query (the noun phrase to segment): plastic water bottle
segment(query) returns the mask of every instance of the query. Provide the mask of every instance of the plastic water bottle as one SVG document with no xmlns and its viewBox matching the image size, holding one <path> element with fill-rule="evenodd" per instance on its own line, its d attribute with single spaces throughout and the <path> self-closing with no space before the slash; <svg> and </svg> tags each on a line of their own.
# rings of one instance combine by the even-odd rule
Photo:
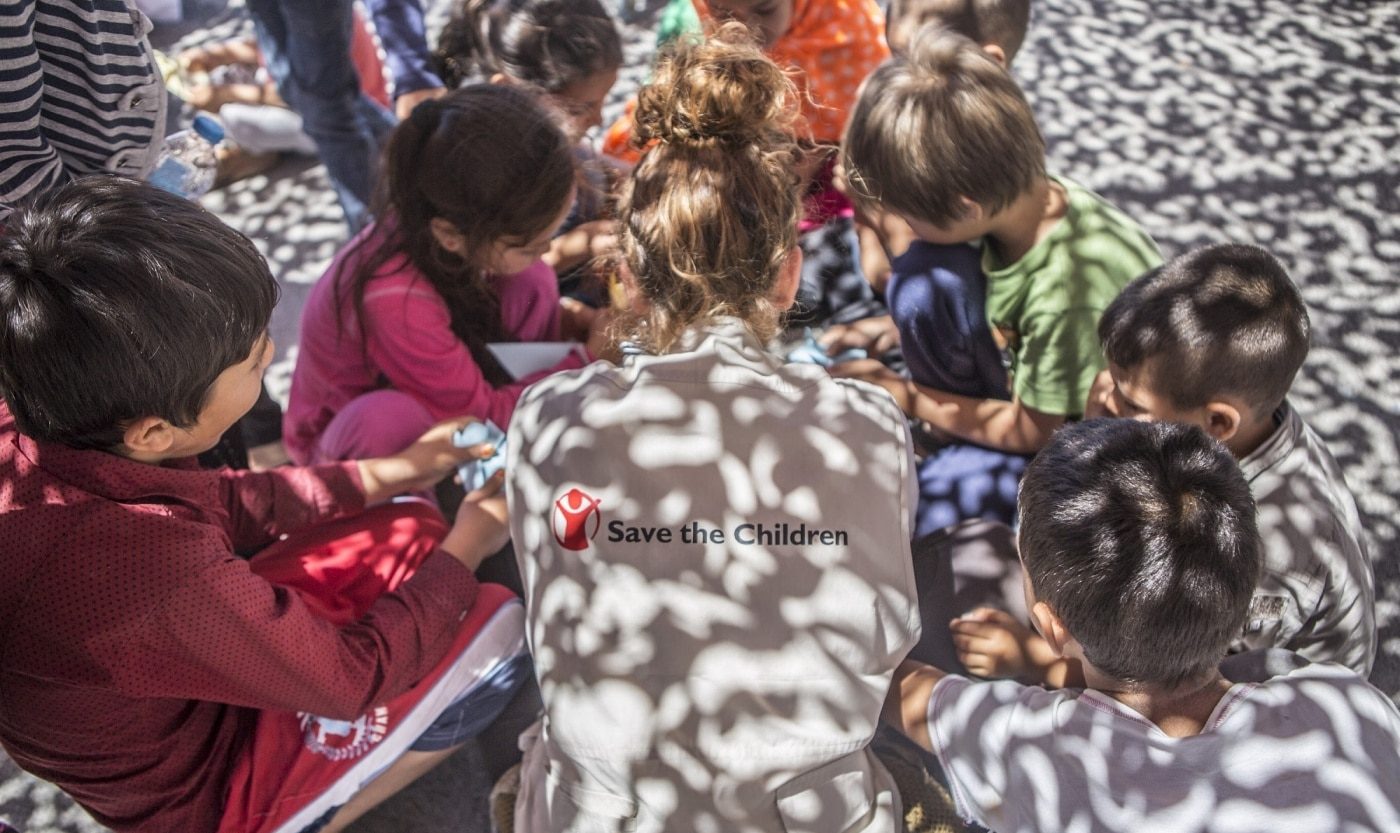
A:
<svg viewBox="0 0 1400 833">
<path fill-rule="evenodd" d="M 224 139 L 225 131 L 218 121 L 207 114 L 195 115 L 192 127 L 172 134 L 167 137 L 156 164 L 148 178 L 150 183 L 167 191 L 191 199 L 197 198 L 211 189 L 217 173 L 216 145 Z"/>
</svg>

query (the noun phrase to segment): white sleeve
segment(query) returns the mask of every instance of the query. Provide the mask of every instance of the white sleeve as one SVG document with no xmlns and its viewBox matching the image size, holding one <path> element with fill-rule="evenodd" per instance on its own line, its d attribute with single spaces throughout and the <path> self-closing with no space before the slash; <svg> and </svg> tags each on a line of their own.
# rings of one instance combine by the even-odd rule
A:
<svg viewBox="0 0 1400 833">
<path fill-rule="evenodd" d="M 936 684 L 931 694 L 927 719 L 933 750 L 943 770 L 960 815 L 991 829 L 998 829 L 1011 776 L 1008 769 L 1012 751 L 1011 742 L 1017 735 L 1018 724 L 1031 718 L 1028 700 L 1050 694 L 1042 689 L 1029 687 L 1013 681 L 974 681 L 958 675 L 949 675 Z"/>
</svg>

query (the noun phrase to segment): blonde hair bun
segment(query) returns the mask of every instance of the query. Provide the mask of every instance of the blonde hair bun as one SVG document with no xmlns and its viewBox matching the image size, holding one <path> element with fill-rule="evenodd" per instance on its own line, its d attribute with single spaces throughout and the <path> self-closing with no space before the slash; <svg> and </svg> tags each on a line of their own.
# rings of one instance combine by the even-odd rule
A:
<svg viewBox="0 0 1400 833">
<path fill-rule="evenodd" d="M 655 141 L 674 146 L 745 145 L 778 141 L 791 133 L 795 115 L 796 92 L 792 80 L 758 48 L 747 28 L 737 22 L 722 25 L 705 42 L 681 41 L 658 64 L 653 79 L 639 92 L 635 121 L 635 136 L 643 145 Z"/>
</svg>

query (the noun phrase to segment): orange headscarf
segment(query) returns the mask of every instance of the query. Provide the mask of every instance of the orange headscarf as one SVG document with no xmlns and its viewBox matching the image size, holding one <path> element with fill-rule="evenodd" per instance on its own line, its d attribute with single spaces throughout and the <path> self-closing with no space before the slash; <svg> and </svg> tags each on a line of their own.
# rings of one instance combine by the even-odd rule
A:
<svg viewBox="0 0 1400 833">
<path fill-rule="evenodd" d="M 781 66 L 797 70 L 794 77 L 803 93 L 802 108 L 811 139 L 824 144 L 838 144 L 862 81 L 890 55 L 884 33 L 884 17 L 875 0 L 792 0 L 793 11 L 788 30 L 766 49 L 766 53 Z M 608 154 L 635 161 L 639 154 L 628 146 L 631 133 L 631 114 L 636 102 L 631 102 L 626 113 L 607 132 L 604 149 Z M 692 0 L 704 27 L 710 30 L 717 23 L 705 0 Z"/>
</svg>

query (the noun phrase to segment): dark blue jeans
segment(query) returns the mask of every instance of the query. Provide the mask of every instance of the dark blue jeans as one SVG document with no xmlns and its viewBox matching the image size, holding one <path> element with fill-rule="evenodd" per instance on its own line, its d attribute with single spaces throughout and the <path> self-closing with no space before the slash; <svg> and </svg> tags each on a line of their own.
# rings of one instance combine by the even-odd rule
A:
<svg viewBox="0 0 1400 833">
<path fill-rule="evenodd" d="M 260 47 L 282 97 L 303 119 L 305 132 L 314 140 L 353 233 L 369 222 L 367 208 L 375 184 L 381 144 L 395 125 L 394 116 L 361 92 L 359 80 L 349 54 L 353 22 L 351 0 L 247 0 L 246 6 L 254 22 Z"/>
</svg>

